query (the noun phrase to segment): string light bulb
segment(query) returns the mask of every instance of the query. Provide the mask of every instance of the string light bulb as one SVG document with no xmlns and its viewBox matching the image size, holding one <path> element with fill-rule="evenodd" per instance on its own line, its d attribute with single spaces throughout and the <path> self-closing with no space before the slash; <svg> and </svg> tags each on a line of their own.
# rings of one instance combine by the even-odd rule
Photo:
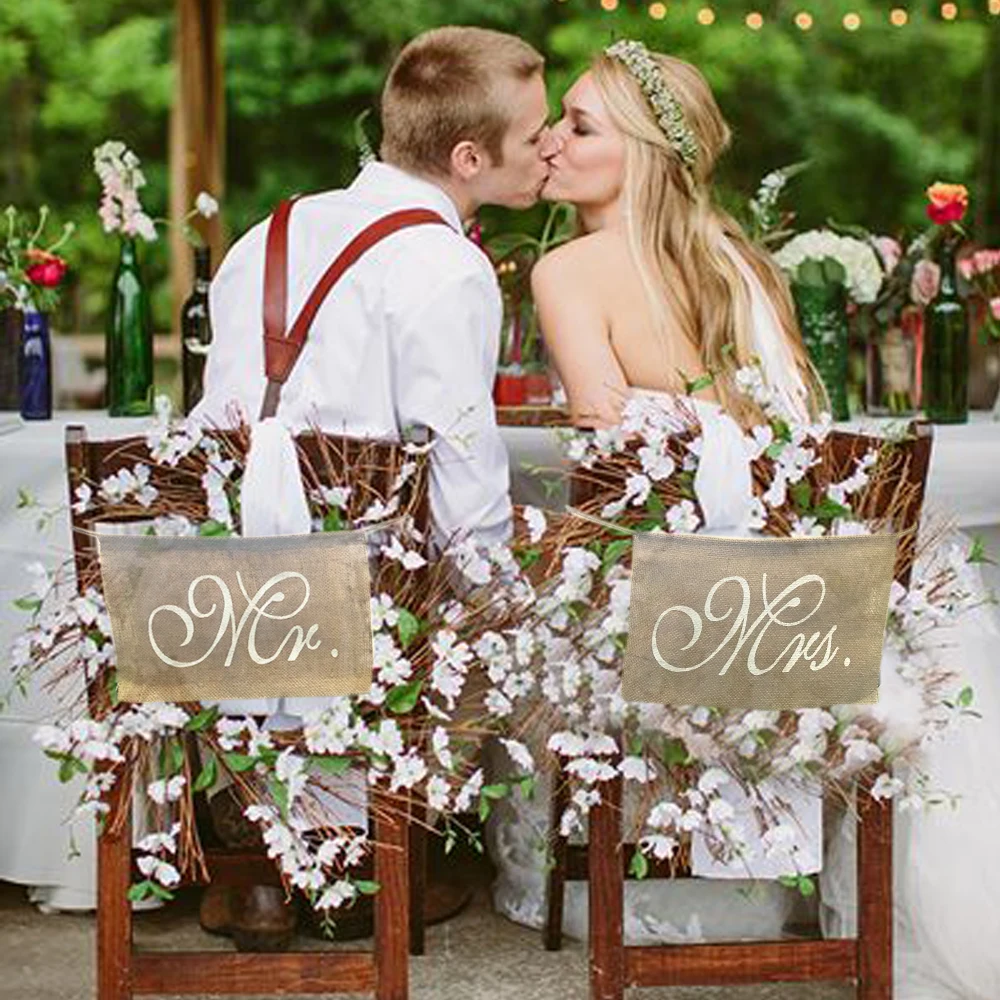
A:
<svg viewBox="0 0 1000 1000">
<path fill-rule="evenodd" d="M 813 25 L 813 16 L 807 12 L 803 11 L 796 15 L 794 20 L 797 27 L 804 31 L 807 31 L 811 29 Z"/>
<path fill-rule="evenodd" d="M 754 11 L 747 15 L 745 21 L 746 25 L 753 30 L 759 30 L 762 28 L 764 21 L 763 16 L 758 12 Z"/>
<path fill-rule="evenodd" d="M 697 14 L 697 19 L 700 24 L 704 26 L 708 26 L 714 23 L 716 16 L 714 10 L 710 7 L 702 7 Z"/>
<path fill-rule="evenodd" d="M 601 0 L 601 7 L 607 12 L 613 12 L 619 7 L 619 0 Z"/>
<path fill-rule="evenodd" d="M 941 9 L 942 18 L 950 21 L 956 19 L 958 12 L 958 8 L 956 4 L 952 2 L 947 2 L 942 4 Z"/>
<path fill-rule="evenodd" d="M 901 27 L 908 23 L 908 14 L 906 10 L 901 8 L 894 8 L 890 13 L 890 21 L 894 26 Z"/>
<path fill-rule="evenodd" d="M 989 13 L 992 15 L 1000 15 L 1000 0 L 989 0 Z"/>
<path fill-rule="evenodd" d="M 852 12 L 845 15 L 843 19 L 843 25 L 846 30 L 851 31 L 855 31 L 861 26 L 861 18 L 857 13 Z"/>
<path fill-rule="evenodd" d="M 655 2 L 650 5 L 648 10 L 649 16 L 655 20 L 663 20 L 667 13 L 667 9 L 666 4 L 659 2 Z"/>
</svg>

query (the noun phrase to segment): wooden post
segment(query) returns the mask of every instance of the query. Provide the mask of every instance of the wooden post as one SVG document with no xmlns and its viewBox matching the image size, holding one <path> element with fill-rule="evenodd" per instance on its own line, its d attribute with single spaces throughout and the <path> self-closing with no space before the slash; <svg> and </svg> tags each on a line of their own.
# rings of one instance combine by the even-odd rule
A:
<svg viewBox="0 0 1000 1000">
<path fill-rule="evenodd" d="M 193 279 L 192 253 L 179 225 L 201 191 L 206 191 L 221 202 L 224 192 L 225 115 L 222 58 L 223 0 L 176 0 L 175 51 L 175 96 L 170 119 L 170 247 L 174 331 L 178 331 L 179 310 L 191 290 Z M 211 248 L 214 267 L 220 262 L 225 246 L 225 237 L 220 214 L 209 220 L 195 218 L 194 225 Z"/>
</svg>

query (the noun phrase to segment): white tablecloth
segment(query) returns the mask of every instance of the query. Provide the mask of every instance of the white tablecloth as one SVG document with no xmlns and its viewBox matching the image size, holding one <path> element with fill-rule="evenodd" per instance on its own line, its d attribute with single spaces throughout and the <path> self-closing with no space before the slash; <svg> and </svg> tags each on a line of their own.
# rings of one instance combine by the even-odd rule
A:
<svg viewBox="0 0 1000 1000">
<path fill-rule="evenodd" d="M 75 839 L 81 855 L 69 860 L 69 829 L 63 823 L 79 795 L 79 780 L 64 786 L 57 781 L 57 766 L 30 740 L 36 725 L 50 718 L 56 707 L 48 694 L 33 686 L 27 700 L 17 700 L 0 719 L 0 801 L 7 805 L 0 820 L 0 878 L 34 887 L 33 898 L 61 908 L 91 908 L 95 901 L 94 835 L 91 823 L 76 824 Z M 50 422 L 22 422 L 16 414 L 0 414 L 0 653 L 3 657 L 2 690 L 9 686 L 6 650 L 27 618 L 10 603 L 26 592 L 24 565 L 37 559 L 52 567 L 72 555 L 68 515 L 56 518 L 41 532 L 35 532 L 36 511 L 15 510 L 20 487 L 48 508 L 68 501 L 64 460 L 64 434 L 67 423 L 85 423 L 90 438 L 123 437 L 140 432 L 147 422 L 144 418 L 113 419 L 100 412 L 57 412 Z M 955 515 L 961 527 L 982 535 L 1000 553 L 1000 428 L 987 413 L 975 412 L 967 425 L 936 426 L 927 498 L 928 508 Z M 511 457 L 512 491 L 515 501 L 556 508 L 564 502 L 560 491 L 548 496 L 542 484 L 545 477 L 555 482 L 560 461 L 556 431 L 538 428 L 506 427 L 501 430 Z M 885 421 L 864 421 L 853 425 L 868 431 Z"/>
</svg>

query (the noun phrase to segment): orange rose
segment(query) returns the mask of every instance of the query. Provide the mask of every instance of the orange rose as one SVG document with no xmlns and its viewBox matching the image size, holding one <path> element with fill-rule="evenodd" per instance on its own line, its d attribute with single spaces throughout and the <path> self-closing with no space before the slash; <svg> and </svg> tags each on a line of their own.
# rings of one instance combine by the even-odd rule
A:
<svg viewBox="0 0 1000 1000">
<path fill-rule="evenodd" d="M 938 182 L 928 188 L 926 193 L 929 200 L 926 212 L 929 218 L 935 223 L 941 225 L 960 221 L 963 217 L 968 206 L 969 198 L 967 188 L 963 185 Z"/>
</svg>

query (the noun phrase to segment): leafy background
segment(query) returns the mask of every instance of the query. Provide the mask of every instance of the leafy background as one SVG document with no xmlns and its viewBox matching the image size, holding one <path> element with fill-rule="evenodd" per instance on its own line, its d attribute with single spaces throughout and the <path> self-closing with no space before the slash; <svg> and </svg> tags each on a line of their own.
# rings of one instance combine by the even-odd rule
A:
<svg viewBox="0 0 1000 1000">
<path fill-rule="evenodd" d="M 340 186 L 351 181 L 357 162 L 351 121 L 364 109 L 375 109 L 385 71 L 401 45 L 416 32 L 443 23 L 477 24 L 517 32 L 547 54 L 552 105 L 595 50 L 617 35 L 633 36 L 700 65 L 735 131 L 735 145 L 719 169 L 720 196 L 730 207 L 741 208 L 764 172 L 806 158 L 813 166 L 792 182 L 791 200 L 804 227 L 831 217 L 888 232 L 921 222 L 924 187 L 938 178 L 967 183 L 973 191 L 980 238 L 1000 241 L 996 178 L 1000 171 L 1000 17 L 988 15 L 986 0 L 962 2 L 957 20 L 944 22 L 937 2 L 905 2 L 911 19 L 904 29 L 891 26 L 880 0 L 714 0 L 717 21 L 707 28 L 694 16 L 705 0 L 671 0 L 664 20 L 652 20 L 645 2 L 623 0 L 612 14 L 593 0 L 359 0 L 241 0 L 227 4 L 224 42 L 227 112 L 227 184 L 223 200 L 226 229 L 233 239 L 288 193 Z M 107 137 L 121 138 L 138 152 L 149 180 L 144 200 L 154 215 L 166 214 L 168 116 L 172 97 L 174 4 L 160 0 L 0 0 L 0 203 L 31 207 L 48 202 L 59 222 L 71 219 L 80 227 L 69 252 L 74 270 L 58 328 L 99 333 L 117 246 L 95 219 L 98 183 L 91 168 L 90 150 Z M 153 285 L 155 325 L 164 332 L 173 326 L 165 239 L 146 249 L 146 266 Z M 486 213 L 487 228 L 540 225 L 538 209 L 521 220 Z M 799 9 L 812 12 L 816 26 L 804 33 L 791 20 Z M 764 30 L 750 31 L 742 19 L 753 8 L 765 14 Z M 840 20 L 849 9 L 861 14 L 861 30 L 846 32 Z"/>
</svg>

